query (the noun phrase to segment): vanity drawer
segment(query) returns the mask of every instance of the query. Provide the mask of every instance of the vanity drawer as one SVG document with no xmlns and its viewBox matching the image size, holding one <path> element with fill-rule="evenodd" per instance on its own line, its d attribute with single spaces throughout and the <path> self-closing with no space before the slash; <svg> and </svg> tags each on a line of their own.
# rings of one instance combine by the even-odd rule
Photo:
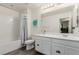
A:
<svg viewBox="0 0 79 59">
<path fill-rule="evenodd" d="M 52 44 L 52 55 L 79 55 L 79 49 L 77 48 L 66 46 L 59 44 L 56 43 Z"/>
<path fill-rule="evenodd" d="M 58 44 L 53 44 L 52 47 L 52 55 L 64 55 L 65 54 L 64 49 L 64 47 Z"/>
<path fill-rule="evenodd" d="M 75 41 L 62 39 L 52 39 L 52 43 L 57 43 L 61 44 L 72 47 L 79 48 L 79 41 Z"/>
<path fill-rule="evenodd" d="M 67 47 L 69 46 L 65 47 L 64 46 L 64 51 L 65 55 L 79 55 L 79 49 L 71 47 Z"/>
</svg>

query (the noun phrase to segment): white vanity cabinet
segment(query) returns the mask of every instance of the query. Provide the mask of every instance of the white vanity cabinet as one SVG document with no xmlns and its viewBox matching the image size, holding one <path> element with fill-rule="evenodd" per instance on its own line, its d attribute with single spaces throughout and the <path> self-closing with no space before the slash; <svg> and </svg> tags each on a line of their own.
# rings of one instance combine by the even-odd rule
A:
<svg viewBox="0 0 79 59">
<path fill-rule="evenodd" d="M 51 51 L 51 40 L 49 38 L 39 37 L 33 37 L 33 38 L 35 41 L 35 50 L 36 50 L 41 53 L 50 55 L 51 53 L 50 49 Z"/>
<path fill-rule="evenodd" d="M 74 40 L 62 38 L 63 39 L 59 38 L 56 38 L 43 36 L 34 36 L 31 38 L 35 40 L 35 50 L 41 53 L 48 55 L 79 55 L 79 41 L 76 41 L 74 38 Z"/>
</svg>

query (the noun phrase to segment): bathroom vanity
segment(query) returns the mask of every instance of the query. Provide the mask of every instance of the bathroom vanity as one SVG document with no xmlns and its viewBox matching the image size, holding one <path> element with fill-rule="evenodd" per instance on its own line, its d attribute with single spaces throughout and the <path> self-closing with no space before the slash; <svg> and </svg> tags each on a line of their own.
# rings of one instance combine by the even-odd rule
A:
<svg viewBox="0 0 79 59">
<path fill-rule="evenodd" d="M 64 34 L 62 35 L 56 34 L 52 35 L 48 34 L 35 34 L 37 35 L 33 35 L 32 39 L 36 40 L 35 41 L 35 50 L 41 53 L 48 55 L 79 55 L 79 37 L 71 35 Z"/>
</svg>

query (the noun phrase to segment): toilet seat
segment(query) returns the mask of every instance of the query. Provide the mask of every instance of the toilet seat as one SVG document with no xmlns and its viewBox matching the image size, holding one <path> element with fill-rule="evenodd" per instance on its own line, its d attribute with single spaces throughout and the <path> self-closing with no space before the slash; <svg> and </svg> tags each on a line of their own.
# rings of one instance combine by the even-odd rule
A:
<svg viewBox="0 0 79 59">
<path fill-rule="evenodd" d="M 30 44 L 34 43 L 34 40 L 27 40 L 26 39 L 25 44 Z"/>
</svg>

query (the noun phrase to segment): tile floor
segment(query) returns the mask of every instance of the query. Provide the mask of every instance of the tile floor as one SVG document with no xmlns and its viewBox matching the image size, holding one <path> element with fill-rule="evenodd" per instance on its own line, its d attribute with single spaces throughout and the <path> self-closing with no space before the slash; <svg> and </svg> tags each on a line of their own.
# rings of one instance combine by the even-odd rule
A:
<svg viewBox="0 0 79 59">
<path fill-rule="evenodd" d="M 18 49 L 14 51 L 10 52 L 4 55 L 44 55 L 38 52 L 34 50 L 36 49 L 32 49 L 27 51 L 25 47 Z"/>
</svg>

